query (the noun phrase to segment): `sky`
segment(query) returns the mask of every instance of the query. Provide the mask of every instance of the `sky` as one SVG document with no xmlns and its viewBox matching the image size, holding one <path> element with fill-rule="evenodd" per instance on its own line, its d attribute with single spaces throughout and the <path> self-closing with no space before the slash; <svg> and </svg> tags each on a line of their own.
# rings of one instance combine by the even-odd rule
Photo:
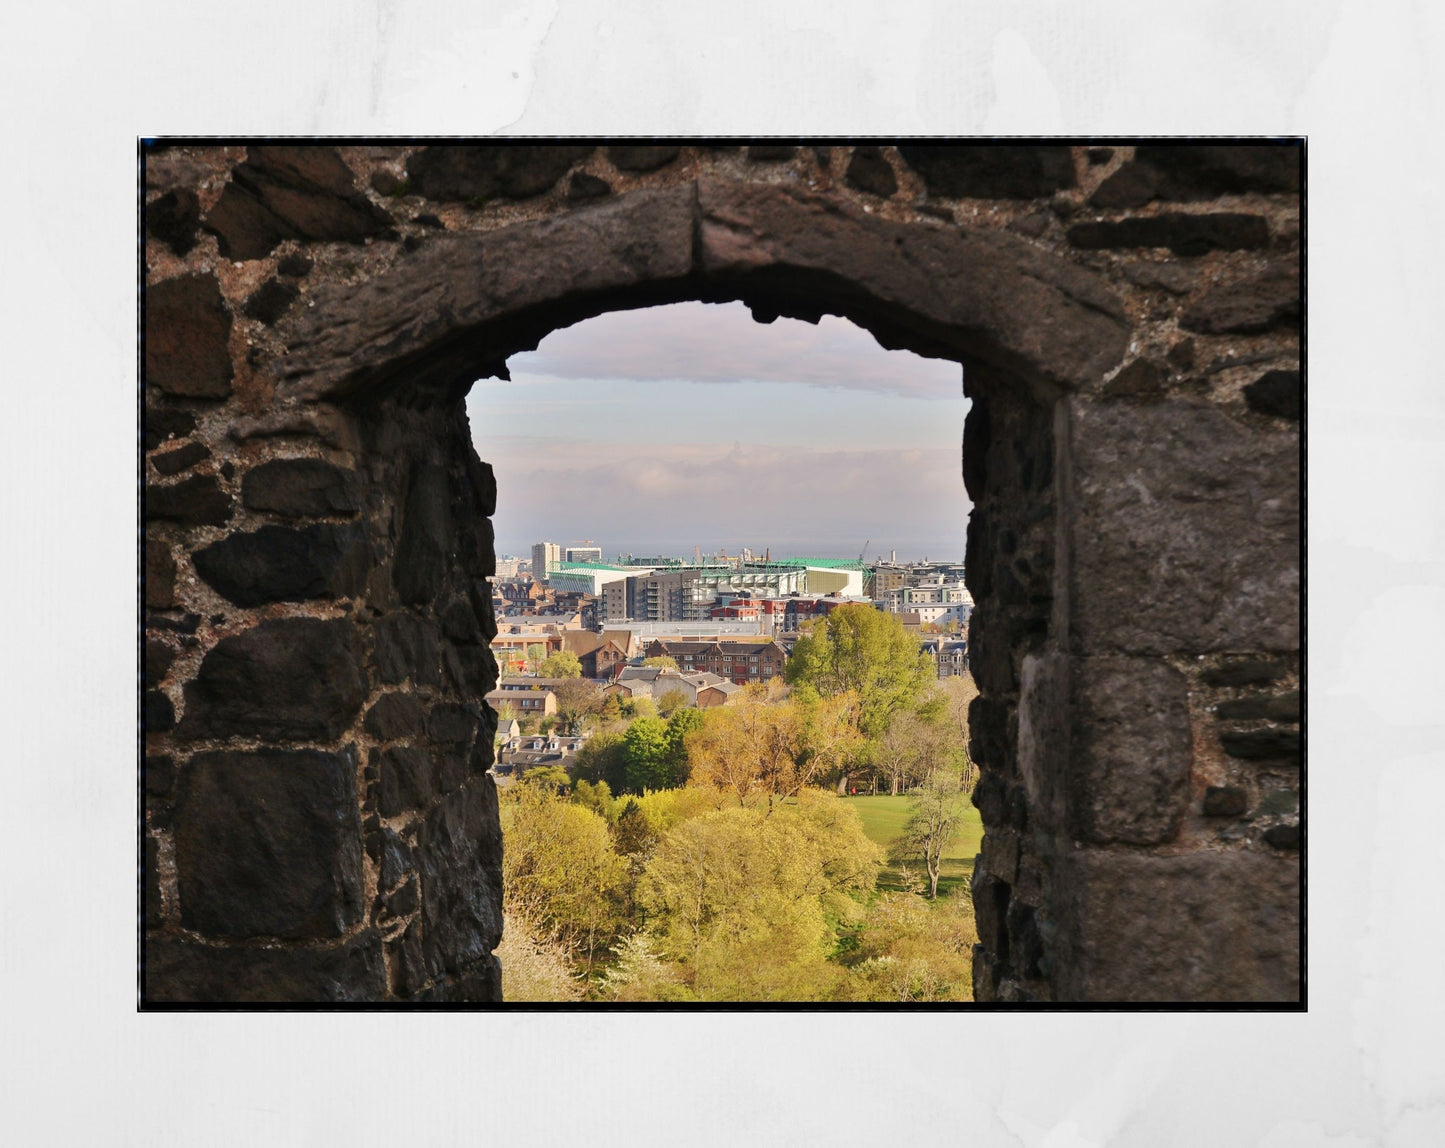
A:
<svg viewBox="0 0 1445 1148">
<path fill-rule="evenodd" d="M 826 316 L 816 325 L 784 318 L 767 325 L 755 322 L 744 305 L 689 303 L 609 313 L 551 333 L 535 351 L 510 358 L 511 381 L 479 380 L 468 395 L 468 413 L 478 454 L 495 468 L 499 494 L 495 521 L 497 553 L 527 556 L 534 542 L 595 542 L 609 560 L 620 553 L 685 555 L 746 546 L 775 555 L 857 557 L 867 543 L 867 558 L 897 550 L 899 559 L 962 560 L 969 504 L 961 480 L 961 437 L 967 407 L 959 364 L 880 348 L 870 334 L 842 318 Z"/>
</svg>

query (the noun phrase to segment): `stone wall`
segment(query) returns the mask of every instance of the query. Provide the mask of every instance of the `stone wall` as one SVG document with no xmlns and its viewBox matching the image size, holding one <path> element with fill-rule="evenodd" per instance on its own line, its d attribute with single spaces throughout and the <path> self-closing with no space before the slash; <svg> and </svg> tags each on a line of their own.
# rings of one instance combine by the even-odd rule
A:
<svg viewBox="0 0 1445 1148">
<path fill-rule="evenodd" d="M 171 147 L 145 150 L 145 675 L 144 988 L 147 1000 L 496 1000 L 500 840 L 490 766 L 490 600 L 492 475 L 472 450 L 462 402 L 468 388 L 557 327 L 607 310 L 689 299 L 745 301 L 759 321 L 842 313 L 891 346 L 960 361 L 973 407 L 964 436 L 963 478 L 976 507 L 968 532 L 979 806 L 987 829 L 973 884 L 982 942 L 974 970 L 978 1000 L 1297 1000 L 1299 992 L 1299 149 L 1287 146 L 549 146 Z"/>
</svg>

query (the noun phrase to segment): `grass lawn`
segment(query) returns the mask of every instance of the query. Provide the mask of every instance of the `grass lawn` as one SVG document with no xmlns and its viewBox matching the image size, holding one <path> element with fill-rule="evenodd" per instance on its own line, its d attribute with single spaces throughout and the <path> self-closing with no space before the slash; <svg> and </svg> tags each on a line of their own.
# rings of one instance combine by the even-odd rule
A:
<svg viewBox="0 0 1445 1148">
<path fill-rule="evenodd" d="M 966 890 L 973 868 L 974 859 L 979 850 L 983 829 L 978 811 L 968 804 L 965 818 L 956 837 L 944 853 L 938 892 L 940 897 Z M 900 837 L 909 813 L 910 800 L 905 796 L 857 796 L 843 799 L 860 814 L 865 832 L 873 840 L 887 849 Z M 879 889 L 896 891 L 903 888 L 900 869 L 895 865 L 883 870 L 879 880 Z M 926 882 L 926 874 L 920 862 L 910 864 L 910 871 Z"/>
</svg>

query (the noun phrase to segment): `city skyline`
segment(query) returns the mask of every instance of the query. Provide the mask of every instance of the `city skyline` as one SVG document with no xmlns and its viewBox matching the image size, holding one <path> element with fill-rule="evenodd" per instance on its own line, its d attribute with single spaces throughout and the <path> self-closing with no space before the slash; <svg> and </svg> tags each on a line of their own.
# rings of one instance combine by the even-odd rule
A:
<svg viewBox="0 0 1445 1148">
<path fill-rule="evenodd" d="M 968 506 L 961 482 L 960 449 L 965 411 L 959 364 L 881 348 L 866 331 L 830 315 L 816 325 L 785 319 L 758 325 L 741 304 L 684 304 L 607 314 L 549 334 L 536 351 L 509 360 L 510 380 L 480 380 L 466 401 L 477 452 L 497 473 L 499 496 L 495 524 L 497 552 L 525 555 L 534 542 L 595 540 L 609 558 L 619 553 L 673 553 L 748 546 L 760 552 L 855 557 L 866 541 L 870 556 L 898 549 L 900 559 L 962 558 Z"/>
</svg>

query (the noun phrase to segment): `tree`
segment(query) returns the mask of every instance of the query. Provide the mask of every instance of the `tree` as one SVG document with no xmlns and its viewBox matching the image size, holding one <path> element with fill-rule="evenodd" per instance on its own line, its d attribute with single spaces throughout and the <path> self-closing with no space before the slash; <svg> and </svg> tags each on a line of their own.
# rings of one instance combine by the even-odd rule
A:
<svg viewBox="0 0 1445 1148">
<path fill-rule="evenodd" d="M 672 788 L 673 778 L 666 737 L 667 723 L 656 717 L 643 717 L 634 721 L 623 736 L 622 742 L 625 765 L 626 789 L 639 794 L 648 789 Z"/>
<path fill-rule="evenodd" d="M 685 985 L 701 1000 L 790 1000 L 829 999 L 840 984 L 842 970 L 827 959 L 837 940 L 831 921 L 861 917 L 861 902 L 872 892 L 882 852 L 866 836 L 856 812 L 830 795 L 804 790 L 796 804 L 778 808 L 771 816 L 760 808 L 731 807 L 691 817 L 665 834 L 638 885 L 638 897 L 648 913 L 649 952 L 679 963 Z"/>
<path fill-rule="evenodd" d="M 571 779 L 566 770 L 560 766 L 536 766 L 525 771 L 521 779 L 524 784 L 545 787 L 556 793 L 564 793 L 571 784 Z"/>
<path fill-rule="evenodd" d="M 594 783 L 605 783 L 612 793 L 622 792 L 626 786 L 626 761 L 623 750 L 623 737 L 620 733 L 609 731 L 599 731 L 584 743 L 573 758 L 571 764 L 571 772 L 574 777 Z"/>
<path fill-rule="evenodd" d="M 590 809 L 561 799 L 547 786 L 521 785 L 509 787 L 502 809 L 504 910 L 509 919 L 520 919 L 536 941 L 559 945 L 570 960 L 590 970 L 597 957 L 609 947 L 625 924 L 626 865 L 613 849 L 606 820 Z"/>
<path fill-rule="evenodd" d="M 962 747 L 963 787 L 971 792 L 978 779 L 978 771 L 969 751 L 970 736 L 969 715 L 972 701 L 978 696 L 978 689 L 970 674 L 939 679 L 937 690 L 944 703 L 941 719 L 946 725 L 958 746 Z"/>
<path fill-rule="evenodd" d="M 787 682 L 826 697 L 852 691 L 859 699 L 859 728 L 865 737 L 874 738 L 885 732 L 895 713 L 912 706 L 937 677 L 933 664 L 914 636 L 906 631 L 897 617 L 866 605 L 848 603 L 832 611 L 824 624 L 798 640 L 784 670 Z"/>
<path fill-rule="evenodd" d="M 655 667 L 674 671 L 678 671 L 679 667 L 676 661 L 673 657 L 665 655 L 644 658 L 642 664 L 645 667 Z"/>
<path fill-rule="evenodd" d="M 530 644 L 526 646 L 526 662 L 529 669 L 535 669 L 546 657 L 546 647 L 542 644 Z"/>
<path fill-rule="evenodd" d="M 543 659 L 537 667 L 537 674 L 542 677 L 563 678 L 580 678 L 582 674 L 582 666 L 577 656 L 570 651 L 560 650 Z"/>
<path fill-rule="evenodd" d="M 658 711 L 661 716 L 670 718 L 674 713 L 689 704 L 687 694 L 680 688 L 675 687 L 663 693 L 657 700 Z"/>
<path fill-rule="evenodd" d="M 905 711 L 896 715 L 891 725 L 874 746 L 872 760 L 875 767 L 888 782 L 891 794 L 895 796 L 916 782 L 925 779 L 942 766 L 957 761 L 960 756 L 952 728 L 939 720 L 930 721 L 915 711 Z"/>
<path fill-rule="evenodd" d="M 668 719 L 664 738 L 667 762 L 672 782 L 668 788 L 685 784 L 690 776 L 690 764 L 686 742 L 687 736 L 703 726 L 704 720 L 703 711 L 686 707 L 673 711 Z"/>
<path fill-rule="evenodd" d="M 856 727 L 856 695 L 846 693 L 826 698 L 788 698 L 778 683 L 758 683 L 745 686 L 742 697 L 727 706 L 707 710 L 700 728 L 689 736 L 687 746 L 693 784 L 708 785 L 734 795 L 742 806 L 752 797 L 766 795 L 770 809 L 775 800 L 790 797 L 843 764 L 858 742 Z"/>
<path fill-rule="evenodd" d="M 600 688 L 593 682 L 577 676 L 563 678 L 551 691 L 557 702 L 557 718 L 572 736 L 580 735 L 583 720 L 588 714 L 595 713 L 600 708 L 602 699 Z"/>
<path fill-rule="evenodd" d="M 917 857 L 922 861 L 929 876 L 929 899 L 936 899 L 943 852 L 956 836 L 966 815 L 967 792 L 964 788 L 962 770 L 955 768 L 943 767 L 935 770 L 915 791 L 910 813 L 898 846 L 901 856 Z"/>
</svg>

